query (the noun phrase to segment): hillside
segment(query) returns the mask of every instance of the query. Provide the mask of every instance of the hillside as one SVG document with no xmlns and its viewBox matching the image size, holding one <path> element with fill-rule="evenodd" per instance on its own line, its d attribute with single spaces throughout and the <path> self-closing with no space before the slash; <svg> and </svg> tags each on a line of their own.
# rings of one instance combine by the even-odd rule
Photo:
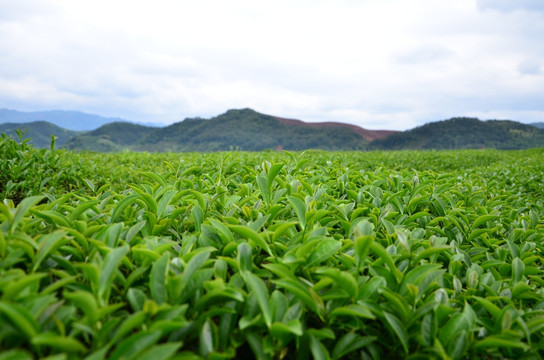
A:
<svg viewBox="0 0 544 360">
<path fill-rule="evenodd" d="M 51 133 L 58 137 L 57 146 L 73 150 L 82 150 L 108 152 L 127 150 L 156 152 L 225 151 L 233 150 L 256 151 L 268 149 L 301 150 L 312 149 L 335 150 L 390 150 L 413 149 L 458 149 L 481 148 L 516 149 L 535 147 L 544 147 L 544 129 L 537 128 L 538 123 L 527 125 L 512 121 L 502 120 L 481 121 L 475 118 L 460 117 L 431 123 L 403 132 L 380 130 L 368 130 L 354 125 L 335 122 L 309 123 L 301 121 L 262 114 L 250 109 L 231 110 L 210 119 L 189 118 L 165 127 L 154 127 L 119 121 L 111 122 L 91 131 L 79 132 L 64 129 L 48 122 L 40 121 L 21 124 L 0 124 L 0 131 L 15 136 L 15 129 L 29 129 L 24 138 L 31 138 L 34 145 L 38 147 L 49 147 Z"/>
<path fill-rule="evenodd" d="M 378 139 L 384 138 L 394 133 L 396 133 L 399 131 L 389 130 L 371 130 L 365 129 L 355 125 L 348 124 L 336 122 L 324 122 L 312 123 L 304 122 L 300 120 L 290 119 L 275 117 L 281 123 L 285 125 L 292 126 L 299 126 L 320 129 L 346 128 L 360 135 L 364 139 L 369 142 Z"/>
<path fill-rule="evenodd" d="M 528 124 L 538 128 L 543 129 L 544 129 L 544 122 L 534 122 L 536 123 L 532 123 Z"/>
<path fill-rule="evenodd" d="M 51 143 L 51 135 L 55 135 L 57 137 L 56 144 L 57 147 L 61 147 L 71 138 L 81 133 L 79 132 L 65 129 L 45 121 L 36 121 L 22 124 L 20 123 L 8 123 L 0 124 L 0 132 L 17 139 L 19 138 L 15 131 L 18 129 L 24 132 L 26 130 L 23 137 L 25 139 L 31 139 L 30 143 L 37 147 L 42 148 L 49 147 Z"/>
<path fill-rule="evenodd" d="M 103 126 L 96 130 L 74 138 L 65 146 L 71 149 L 105 151 L 117 151 L 125 148 L 140 151 L 220 151 L 237 150 L 254 151 L 268 149 L 303 150 L 307 149 L 344 150 L 367 149 L 369 139 L 382 137 L 392 132 L 367 130 L 353 125 L 337 123 L 324 123 L 316 124 L 284 119 L 259 113 L 248 108 L 240 110 L 232 110 L 211 119 L 189 118 L 162 128 L 153 128 L 125 123 L 116 123 Z"/>
<path fill-rule="evenodd" d="M 219 151 L 235 149 L 253 151 L 268 149 L 303 150 L 312 148 L 317 149 L 335 150 L 365 149 L 368 142 L 349 126 L 339 126 L 327 128 L 314 127 L 307 124 L 286 124 L 275 117 L 259 113 L 250 109 L 242 109 L 240 110 L 230 110 L 223 114 L 208 120 L 202 119 L 187 119 L 155 131 L 148 136 L 138 145 L 137 149 L 146 149 L 156 151 Z"/>
<path fill-rule="evenodd" d="M 114 122 L 102 126 L 97 129 L 72 138 L 65 144 L 64 148 L 75 150 L 83 150 L 107 152 L 118 151 L 131 148 L 135 144 L 139 142 L 143 138 L 157 129 L 157 128 L 125 122 Z"/>
<path fill-rule="evenodd" d="M 535 127 L 508 120 L 494 120 L 482 121 L 475 118 L 464 118 L 460 117 L 426 124 L 404 132 L 393 134 L 387 138 L 375 140 L 370 144 L 370 149 L 392 150 L 409 149 L 472 149 L 485 148 L 508 149 L 518 149 L 544 146 L 544 131 Z"/>
<path fill-rule="evenodd" d="M 62 128 L 77 131 L 93 130 L 101 126 L 112 122 L 127 121 L 119 118 L 105 117 L 97 115 L 76 111 L 57 110 L 43 111 L 25 112 L 2 108 L 0 111 L 0 124 L 7 123 L 25 123 L 39 121 L 46 121 Z"/>
</svg>

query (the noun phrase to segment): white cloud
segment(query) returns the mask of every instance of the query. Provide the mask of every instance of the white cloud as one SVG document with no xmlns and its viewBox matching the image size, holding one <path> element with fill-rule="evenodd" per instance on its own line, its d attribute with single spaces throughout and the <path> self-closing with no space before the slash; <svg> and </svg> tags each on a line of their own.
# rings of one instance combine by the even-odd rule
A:
<svg viewBox="0 0 544 360">
<path fill-rule="evenodd" d="M 540 0 L 514 0 L 516 1 L 508 0 L 477 0 L 478 5 L 480 9 L 487 10 L 491 9 L 505 12 L 509 12 L 518 10 L 529 11 L 537 11 L 544 12 L 544 3 Z"/>
<path fill-rule="evenodd" d="M 494 117 L 536 121 L 544 121 L 544 102 L 540 94 L 544 84 L 542 71 L 544 20 L 539 1 L 460 0 L 314 1 L 306 0 L 266 2 L 245 0 L 184 2 L 171 0 L 135 1 L 0 0 L 3 11 L 0 20 L 0 107 L 15 107 L 22 110 L 63 108 L 75 109 L 145 121 L 174 122 L 188 116 L 214 116 L 230 108 L 249 107 L 261 112 L 311 121 L 344 121 L 370 128 L 406 129 L 428 121 L 468 114 L 490 114 Z"/>
<path fill-rule="evenodd" d="M 525 59 L 519 63 L 519 64 L 517 68 L 520 73 L 526 75 L 537 75 L 542 74 L 543 62 L 543 61 L 538 59 L 532 58 L 528 58 L 530 59 Z"/>
</svg>

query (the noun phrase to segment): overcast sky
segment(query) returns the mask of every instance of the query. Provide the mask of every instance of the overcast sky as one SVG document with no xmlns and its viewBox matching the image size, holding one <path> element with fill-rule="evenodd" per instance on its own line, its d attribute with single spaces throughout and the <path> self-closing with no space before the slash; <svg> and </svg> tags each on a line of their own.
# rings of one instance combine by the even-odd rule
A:
<svg viewBox="0 0 544 360">
<path fill-rule="evenodd" d="M 250 108 L 263 113 L 309 121 L 338 121 L 356 124 L 371 129 L 408 129 L 424 123 L 459 116 L 474 116 L 483 119 L 511 119 L 526 122 L 544 121 L 544 0 L 280 0 L 270 1 L 248 0 L 155 0 L 151 1 L 123 0 L 0 0 L 0 107 L 26 111 L 61 109 L 81 111 L 138 121 L 170 123 L 189 117 L 212 117 L 232 108 Z"/>
</svg>

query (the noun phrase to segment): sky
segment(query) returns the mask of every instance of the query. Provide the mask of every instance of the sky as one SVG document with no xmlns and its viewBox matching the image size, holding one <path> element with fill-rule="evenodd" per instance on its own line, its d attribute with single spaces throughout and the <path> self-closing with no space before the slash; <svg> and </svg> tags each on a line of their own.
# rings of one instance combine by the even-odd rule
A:
<svg viewBox="0 0 544 360">
<path fill-rule="evenodd" d="M 484 119 L 509 119 L 527 123 L 544 122 L 544 0 L 237 0 L 147 0 L 0 0 L 0 107 L 24 111 L 75 110 L 136 121 L 170 124 L 188 117 L 212 117 L 234 108 L 251 108 L 262 113 L 312 122 L 335 121 L 354 124 L 370 129 L 406 130 L 425 123 L 460 116 L 469 116 Z"/>
</svg>

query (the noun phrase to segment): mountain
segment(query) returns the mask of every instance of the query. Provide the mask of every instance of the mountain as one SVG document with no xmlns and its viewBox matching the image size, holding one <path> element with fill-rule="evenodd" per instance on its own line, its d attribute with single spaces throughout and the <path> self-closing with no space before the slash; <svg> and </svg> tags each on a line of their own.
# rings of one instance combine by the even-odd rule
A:
<svg viewBox="0 0 544 360">
<path fill-rule="evenodd" d="M 300 120 L 290 119 L 275 117 L 279 122 L 285 125 L 292 126 L 297 126 L 313 128 L 319 129 L 323 129 L 342 128 L 349 129 L 359 135 L 364 139 L 369 142 L 378 139 L 384 138 L 399 131 L 387 130 L 368 130 L 355 125 L 348 124 L 336 122 L 326 122 L 310 123 L 304 122 Z"/>
<path fill-rule="evenodd" d="M 538 128 L 543 129 L 544 129 L 544 122 L 536 122 L 528 124 Z"/>
<path fill-rule="evenodd" d="M 429 123 L 414 129 L 394 134 L 386 138 L 373 141 L 369 149 L 397 150 L 402 149 L 464 149 L 475 148 L 518 149 L 544 146 L 544 130 L 509 120 L 492 120 L 484 121 L 474 118 L 459 117 L 447 120 Z"/>
<path fill-rule="evenodd" d="M 158 128 L 136 124 L 128 122 L 114 122 L 102 126 L 95 130 L 74 137 L 67 142 L 64 147 L 68 149 L 79 150 L 84 150 L 106 152 L 119 151 L 125 149 L 129 149 L 134 145 Z"/>
<path fill-rule="evenodd" d="M 345 150 L 366 149 L 369 140 L 390 135 L 391 131 L 371 131 L 352 125 L 337 123 L 307 123 L 297 120 L 284 119 L 259 113 L 250 109 L 229 110 L 229 111 L 211 119 L 189 118 L 162 128 L 155 128 L 130 126 L 126 123 L 116 123 L 115 129 L 106 125 L 96 130 L 74 138 L 67 144 L 67 148 L 106 151 L 113 151 L 125 148 L 140 151 L 221 151 L 236 150 L 255 151 L 269 149 L 302 150 L 308 149 Z"/>
<path fill-rule="evenodd" d="M 208 151 L 226 151 L 233 150 L 256 151 L 268 149 L 302 150 L 309 149 L 338 150 L 390 150 L 413 149 L 455 149 L 478 148 L 517 149 L 533 147 L 544 147 L 544 129 L 507 120 L 492 120 L 484 121 L 474 118 L 460 117 L 426 124 L 408 131 L 400 132 L 377 130 L 369 130 L 353 125 L 334 122 L 310 123 L 262 114 L 250 109 L 231 110 L 210 119 L 191 118 L 160 128 L 119 121 L 111 122 L 91 131 L 79 132 L 64 129 L 44 121 L 40 121 L 22 124 L 0 124 L 0 131 L 15 136 L 15 128 L 29 128 L 24 137 L 32 139 L 32 143 L 38 147 L 49 147 L 51 133 L 58 137 L 57 146 L 69 149 L 106 152 L 126 150 L 160 152 Z"/>
<path fill-rule="evenodd" d="M 23 139 L 32 139 L 28 142 L 36 147 L 43 148 L 49 147 L 51 143 L 51 135 L 57 136 L 56 143 L 56 147 L 61 147 L 71 138 L 80 134 L 80 132 L 65 129 L 45 121 L 35 121 L 22 124 L 20 123 L 8 123 L 0 124 L 0 133 L 4 133 L 5 135 L 12 136 L 18 140 L 18 136 L 15 131 L 18 129 L 24 132 Z"/>
<path fill-rule="evenodd" d="M 37 121 L 46 121 L 63 128 L 76 131 L 93 130 L 101 126 L 112 122 L 127 121 L 119 118 L 104 117 L 97 115 L 76 111 L 55 110 L 47 111 L 25 112 L 7 109 L 0 109 L 0 123 L 25 123 Z"/>
</svg>

